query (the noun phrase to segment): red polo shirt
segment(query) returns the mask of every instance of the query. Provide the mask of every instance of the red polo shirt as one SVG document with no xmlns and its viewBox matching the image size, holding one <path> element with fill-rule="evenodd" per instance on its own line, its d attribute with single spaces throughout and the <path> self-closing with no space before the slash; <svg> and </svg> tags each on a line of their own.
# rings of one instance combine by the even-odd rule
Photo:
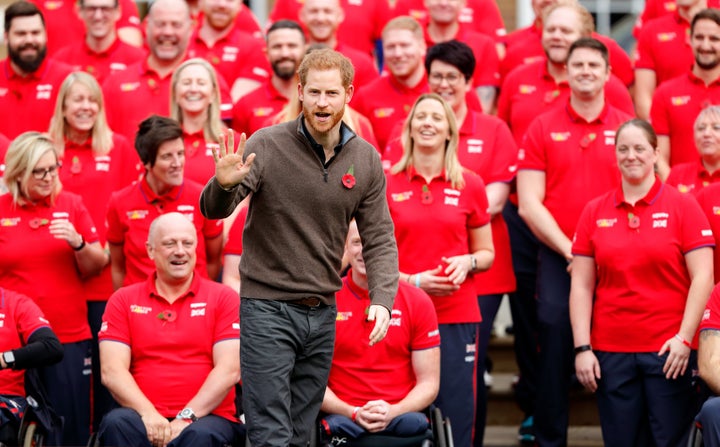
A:
<svg viewBox="0 0 720 447">
<path fill-rule="evenodd" d="M 214 142 L 207 142 L 204 137 L 204 132 L 201 131 L 191 134 L 184 131 L 183 138 L 185 145 L 185 158 L 184 175 L 186 179 L 191 180 L 204 186 L 210 178 L 215 175 L 215 164 L 212 153 L 212 147 L 219 149 L 219 144 Z"/>
<path fill-rule="evenodd" d="M 716 182 L 720 181 L 720 171 L 716 171 L 711 174 L 704 166 L 701 160 L 698 160 L 690 162 L 678 164 L 672 167 L 666 183 L 677 188 L 682 193 L 691 193 L 696 196 L 706 187 Z"/>
<path fill-rule="evenodd" d="M 9 59 L 5 59 L 0 77 L 0 132 L 12 140 L 23 132 L 32 130 L 42 132 L 47 132 L 54 109 L 58 92 L 61 84 L 72 70 L 68 65 L 46 58 L 39 68 L 33 73 L 25 77 L 19 75 L 12 69 Z"/>
<path fill-rule="evenodd" d="M 504 79 L 515 68 L 521 65 L 535 62 L 541 59 L 545 60 L 545 53 L 543 48 L 541 39 L 542 35 L 542 30 L 537 30 L 532 24 L 520 37 L 516 39 L 515 43 L 507 48 L 506 56 L 501 63 L 500 68 L 501 79 Z M 611 72 L 620 79 L 625 86 L 630 86 L 634 81 L 634 74 L 632 62 L 627 54 L 618 43 L 611 38 L 597 33 L 593 33 L 592 37 L 602 42 L 608 48 Z"/>
<path fill-rule="evenodd" d="M 82 41 L 85 33 L 85 25 L 78 15 L 76 9 L 76 2 L 69 0 L 29 0 L 37 6 L 42 13 L 46 25 L 48 56 L 54 56 L 55 52 L 64 46 Z M 121 19 L 116 23 L 117 28 L 129 27 L 140 28 L 140 20 L 137 6 L 133 0 L 118 0 L 121 8 Z"/>
<path fill-rule="evenodd" d="M 516 142 L 520 145 L 530 123 L 538 116 L 538 111 L 565 104 L 570 96 L 570 87 L 566 81 L 557 83 L 548 71 L 546 59 L 542 60 L 516 68 L 505 80 L 498 101 L 498 117 L 506 121 L 511 129 Z M 630 115 L 634 115 L 634 106 L 627 89 L 616 76 L 612 75 L 604 87 L 605 97 L 609 104 Z"/>
<path fill-rule="evenodd" d="M 588 201 L 620 185 L 620 177 L 615 155 L 615 132 L 619 125 L 630 119 L 629 115 L 606 104 L 599 117 L 591 122 L 587 122 L 573 110 L 568 99 L 565 107 L 557 107 L 541 115 L 530 124 L 525 138 L 519 150 L 519 169 L 544 171 L 546 175 L 545 197 L 543 203 L 568 238 L 572 238 L 581 212 Z"/>
<path fill-rule="evenodd" d="M 441 258 L 469 254 L 468 230 L 484 226 L 491 221 L 487 212 L 488 204 L 484 184 L 480 176 L 470 171 L 465 171 L 464 178 L 466 183 L 463 189 L 452 188 L 444 172 L 427 183 L 411 166 L 406 171 L 388 176 L 387 193 L 390 212 L 395 226 L 395 235 L 398 246 L 400 271 L 413 274 L 434 269 L 443 263 Z M 440 324 L 463 323 L 476 323 L 481 321 L 474 281 L 470 277 L 450 296 L 432 297 Z"/>
<path fill-rule="evenodd" d="M 128 285 L 144 281 L 154 270 L 154 262 L 148 258 L 145 244 L 151 222 L 162 214 L 178 212 L 189 218 L 195 226 L 198 240 L 196 271 L 207 277 L 206 264 L 205 241 L 222 235 L 222 220 L 207 220 L 199 210 L 199 198 L 204 186 L 189 180 L 184 181 L 183 185 L 174 188 L 168 193 L 159 197 L 150 189 L 145 176 L 141 181 L 114 193 L 109 201 L 107 219 L 107 239 L 109 243 L 123 246 L 126 265 L 126 274 L 123 285 Z"/>
<path fill-rule="evenodd" d="M 645 24 L 638 38 L 635 63 L 635 69 L 649 69 L 655 72 L 658 87 L 666 81 L 686 73 L 693 65 L 694 59 L 691 47 L 689 42 L 690 24 L 675 12 L 655 19 Z"/>
<path fill-rule="evenodd" d="M 8 148 L 10 144 L 10 140 L 2 134 L 0 134 L 0 181 L 4 175 L 5 167 L 5 156 L 7 152 Z"/>
<path fill-rule="evenodd" d="M 399 84 L 390 74 L 377 79 L 370 84 L 357 89 L 350 106 L 369 119 L 380 148 L 384 148 L 389 140 L 393 127 L 396 123 L 401 122 L 407 117 L 415 101 L 421 94 L 429 92 L 429 88 L 426 75 L 416 86 L 409 88 Z"/>
<path fill-rule="evenodd" d="M 507 34 L 501 13 L 496 2 L 491 0 L 468 0 L 462 10 L 458 19 L 461 24 L 474 31 L 488 36 L 496 40 L 503 38 Z M 394 16 L 407 15 L 411 16 L 422 23 L 427 20 L 428 14 L 423 0 L 399 0 L 396 4 L 394 11 Z"/>
<path fill-rule="evenodd" d="M 45 327 L 49 328 L 49 323 L 38 306 L 27 296 L 0 287 L 0 352 L 5 352 L 23 347 L 34 332 L 38 329 Z M 7 396 L 25 396 L 24 379 L 25 370 L 2 369 L 0 373 L 0 395 Z"/>
<path fill-rule="evenodd" d="M 720 78 L 707 85 L 691 72 L 687 72 L 664 83 L 657 88 L 653 96 L 650 119 L 657 134 L 670 137 L 670 166 L 696 160 L 698 155 L 694 140 L 694 123 L 700 111 L 709 105 L 720 104 Z"/>
<path fill-rule="evenodd" d="M 187 58 L 193 58 L 198 57 L 206 60 L 212 64 L 216 70 L 230 86 L 239 78 L 245 78 L 263 82 L 270 74 L 271 70 L 264 51 L 264 43 L 247 32 L 242 32 L 236 29 L 231 30 L 211 47 L 199 36 L 199 26 L 193 32 L 188 45 Z"/>
<path fill-rule="evenodd" d="M 404 283 L 399 284 L 393 307 L 388 332 L 382 342 L 370 347 L 368 341 L 375 323 L 366 320 L 366 311 L 370 304 L 369 292 L 352 282 L 351 269 L 343 280 L 343 286 L 336 294 L 337 315 L 335 345 L 328 386 L 341 400 L 354 406 L 362 406 L 369 400 L 381 399 L 391 404 L 401 402 L 417 383 L 412 361 L 413 352 L 441 346 L 436 314 L 431 300 L 422 290 Z"/>
<path fill-rule="evenodd" d="M 98 242 L 98 235 L 90 215 L 79 196 L 63 190 L 57 197 L 53 206 L 48 200 L 40 203 L 21 206 L 16 205 L 9 194 L 0 196 L 0 278 L 2 286 L 31 297 L 37 304 L 50 322 L 61 343 L 71 343 L 90 339 L 91 335 L 87 320 L 87 307 L 83 284 L 77 269 L 75 253 L 67 241 L 53 237 L 48 230 L 51 219 L 67 218 L 87 243 Z"/>
<path fill-rule="evenodd" d="M 468 45 L 472 50 L 477 62 L 473 76 L 473 86 L 485 86 L 489 85 L 499 87 L 499 60 L 494 39 L 488 36 L 471 30 L 461 25 L 454 39 Z M 425 39 L 427 47 L 430 48 L 436 44 L 427 32 L 427 24 L 424 28 Z"/>
<path fill-rule="evenodd" d="M 346 44 L 338 42 L 335 48 L 335 50 L 341 53 L 349 59 L 353 65 L 355 70 L 355 76 L 352 84 L 357 88 L 368 84 L 378 78 L 379 74 L 374 61 L 373 58 L 366 53 Z"/>
<path fill-rule="evenodd" d="M 633 36 L 637 39 L 639 36 L 642 29 L 643 25 L 648 23 L 653 19 L 667 15 L 671 15 L 677 11 L 677 3 L 673 0 L 646 0 L 644 9 L 640 16 L 639 15 L 632 32 Z M 716 0 L 707 0 L 707 8 L 716 8 L 720 7 L 720 1 Z"/>
<path fill-rule="evenodd" d="M 241 3 L 240 8 L 233 25 L 236 30 L 250 34 L 254 37 L 264 42 L 264 37 L 262 29 L 256 17 L 250 8 Z M 194 19 L 196 24 L 201 24 L 203 20 L 203 13 L 201 10 Z"/>
<path fill-rule="evenodd" d="M 287 103 L 288 99 L 281 94 L 273 85 L 269 77 L 263 85 L 244 96 L 240 98 L 233 108 L 232 128 L 240 133 L 245 132 L 248 138 L 256 131 L 267 125 L 267 120 L 278 114 Z"/>
<path fill-rule="evenodd" d="M 458 157 L 462 166 L 480 175 L 486 184 L 498 182 L 509 183 L 514 179 L 517 168 L 517 147 L 507 126 L 503 121 L 495 117 L 470 110 L 459 131 Z M 475 274 L 475 287 L 478 295 L 512 292 L 515 288 L 516 282 L 512 265 L 508 229 L 500 213 L 491 219 L 491 224 L 495 254 L 494 262 L 488 271 Z M 403 150 L 400 137 L 392 139 L 383 155 L 383 165 L 388 170 L 402 158 Z"/>
<path fill-rule="evenodd" d="M 154 114 L 165 116 L 169 116 L 169 100 L 171 75 L 162 78 L 154 70 L 149 67 L 146 58 L 139 62 L 130 66 L 126 70 L 110 75 L 103 84 L 103 94 L 105 99 L 107 120 L 110 128 L 126 137 L 129 141 L 134 143 L 138 125 L 145 119 Z"/>
<path fill-rule="evenodd" d="M 239 339 L 239 297 L 230 288 L 195 275 L 188 291 L 171 304 L 160 294 L 155 286 L 156 272 L 141 282 L 122 288 L 115 292 L 108 302 L 99 334 L 100 343 L 115 342 L 126 344 L 131 350 L 130 372 L 141 391 L 161 415 L 173 419 L 197 393 L 213 368 L 213 346 L 220 342 Z M 235 391 L 232 387 L 227 395 L 211 413 L 236 422 Z M 169 311 L 170 317 L 160 317 Z"/>
<path fill-rule="evenodd" d="M 353 47 L 369 55 L 373 54 L 376 40 L 381 38 L 382 29 L 392 16 L 387 0 L 339 0 L 344 13 L 344 20 L 338 29 L 337 36 L 338 41 Z M 300 0 L 276 0 L 270 15 L 270 21 L 275 22 L 282 19 L 286 19 L 299 22 L 299 13 L 304 1 Z"/>
<path fill-rule="evenodd" d="M 691 250 L 715 245 L 709 223 L 696 201 L 665 185 L 656 177 L 654 185 L 647 195 L 633 206 L 626 202 L 621 189 L 610 191 L 589 203 L 580 217 L 572 250 L 574 255 L 594 257 L 597 270 L 592 322 L 591 342 L 594 349 L 612 352 L 658 352 L 664 343 L 678 332 L 682 321 L 691 281 L 684 257 Z M 629 228 L 629 215 L 639 216 L 639 228 Z"/>
<path fill-rule="evenodd" d="M 101 85 L 108 76 L 116 72 L 126 70 L 128 66 L 139 62 L 147 55 L 143 49 L 122 42 L 119 38 L 106 50 L 102 52 L 97 52 L 91 49 L 84 38 L 81 42 L 72 43 L 59 49 L 53 58 L 71 66 L 74 71 L 84 71 L 93 75 Z"/>
<path fill-rule="evenodd" d="M 63 167 L 60 171 L 60 177 L 64 190 L 80 195 L 92 218 L 97 230 L 100 242 L 104 245 L 106 241 L 106 218 L 108 202 L 112 194 L 138 180 L 142 171 L 142 165 L 137 154 L 124 137 L 118 134 L 113 134 L 113 149 L 106 155 L 95 155 L 92 150 L 92 139 L 87 140 L 84 144 L 66 143 L 64 156 L 62 157 Z M 113 292 L 110 268 L 109 264 L 100 274 L 86 279 L 84 283 L 87 299 L 91 301 L 106 301 Z"/>
<path fill-rule="evenodd" d="M 712 184 L 701 190 L 695 196 L 708 220 L 716 243 L 716 248 L 714 251 L 714 283 L 720 283 L 720 249 L 716 249 L 720 243 L 720 183 Z M 712 294 L 716 296 L 719 292 L 716 287 Z M 701 330 L 703 327 L 703 323 L 701 323 Z"/>
</svg>

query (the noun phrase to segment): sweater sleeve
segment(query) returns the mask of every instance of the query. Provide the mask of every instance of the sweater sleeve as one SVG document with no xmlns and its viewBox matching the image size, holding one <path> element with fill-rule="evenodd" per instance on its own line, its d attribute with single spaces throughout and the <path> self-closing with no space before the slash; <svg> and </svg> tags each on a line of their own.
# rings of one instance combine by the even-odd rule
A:
<svg viewBox="0 0 720 447">
<path fill-rule="evenodd" d="M 57 337 L 51 329 L 47 327 L 42 327 L 33 332 L 29 338 L 27 345 L 12 351 L 15 357 L 14 369 L 19 370 L 37 367 L 48 366 L 57 363 L 63 359 L 63 348 Z"/>
<path fill-rule="evenodd" d="M 376 155 L 373 159 L 373 180 L 370 184 L 367 193 L 358 207 L 355 217 L 363 243 L 363 256 L 366 265 L 371 303 L 382 305 L 391 311 L 398 286 L 399 271 L 397 247 L 394 235 L 394 226 L 389 211 L 386 195 L 386 181 L 379 158 Z"/>
</svg>

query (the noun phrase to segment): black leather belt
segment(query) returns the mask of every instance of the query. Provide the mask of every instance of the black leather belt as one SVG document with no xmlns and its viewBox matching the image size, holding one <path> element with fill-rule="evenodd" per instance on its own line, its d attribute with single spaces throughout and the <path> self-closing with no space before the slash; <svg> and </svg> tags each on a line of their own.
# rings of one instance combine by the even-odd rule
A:
<svg viewBox="0 0 720 447">
<path fill-rule="evenodd" d="M 308 307 L 318 307 L 324 304 L 320 298 L 314 297 L 308 297 L 304 298 L 290 300 L 286 300 L 285 303 L 296 305 Z"/>
</svg>

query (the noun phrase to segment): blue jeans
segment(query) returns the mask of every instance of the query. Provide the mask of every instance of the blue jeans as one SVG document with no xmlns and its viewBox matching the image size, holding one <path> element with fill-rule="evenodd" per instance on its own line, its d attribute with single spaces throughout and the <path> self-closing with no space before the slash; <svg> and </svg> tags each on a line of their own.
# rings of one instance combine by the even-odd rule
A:
<svg viewBox="0 0 720 447">
<path fill-rule="evenodd" d="M 290 304 L 280 301 L 252 299 L 243 297 L 241 301 L 241 366 L 243 386 L 243 405 L 249 440 L 254 447 L 266 447 L 285 446 L 299 447 L 307 444 L 321 405 L 328 379 L 334 349 L 336 306 L 308 307 Z"/>
</svg>

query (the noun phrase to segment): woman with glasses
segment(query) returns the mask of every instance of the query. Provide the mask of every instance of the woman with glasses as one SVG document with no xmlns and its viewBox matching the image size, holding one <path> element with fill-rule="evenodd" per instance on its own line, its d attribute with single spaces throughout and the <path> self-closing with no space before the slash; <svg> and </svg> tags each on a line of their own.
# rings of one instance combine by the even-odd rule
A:
<svg viewBox="0 0 720 447">
<path fill-rule="evenodd" d="M 659 156 L 656 133 L 646 121 L 634 119 L 623 123 L 616 132 L 615 153 L 621 177 L 621 186 L 591 201 L 585 206 L 578 223 L 572 248 L 573 259 L 568 268 L 572 277 L 569 307 L 575 349 L 575 368 L 578 380 L 589 390 L 596 393 L 604 444 L 617 447 L 642 445 L 673 446 L 686 445 L 691 422 L 696 410 L 692 370 L 697 368 L 695 361 L 696 332 L 713 285 L 712 267 L 714 239 L 707 219 L 696 201 L 662 182 L 654 170 Z"/>
<path fill-rule="evenodd" d="M 59 178 L 60 163 L 52 141 L 46 136 L 37 132 L 27 132 L 20 135 L 12 142 L 5 157 L 6 170 L 3 180 L 9 192 L 0 198 L 0 283 L 4 287 L 29 296 L 38 304 L 64 347 L 64 357 L 61 363 L 40 370 L 41 379 L 44 383 L 51 406 L 65 419 L 62 438 L 50 441 L 50 445 L 84 445 L 89 435 L 90 413 L 90 344 L 91 334 L 87 319 L 87 307 L 83 279 L 98 274 L 108 262 L 108 256 L 101 247 L 95 225 L 80 196 L 63 190 Z"/>
<path fill-rule="evenodd" d="M 440 388 L 436 403 L 451 420 L 455 445 L 471 446 L 475 406 L 474 396 L 475 352 L 478 324 L 481 320 L 473 274 L 489 269 L 495 258 L 485 185 L 480 176 L 462 167 L 457 156 L 459 132 L 453 110 L 438 94 L 422 94 L 415 103 L 403 128 L 402 139 L 404 151 L 401 159 L 392 169 L 388 178 L 387 193 L 390 212 L 394 223 L 399 256 L 400 279 L 422 289 L 430 295 L 437 313 L 441 340 L 441 367 Z"/>
<path fill-rule="evenodd" d="M 139 157 L 124 136 L 112 132 L 107 123 L 105 115 L 105 106 L 100 86 L 92 75 L 78 71 L 67 76 L 60 87 L 49 131 L 63 169 L 59 171 L 59 178 L 64 190 L 80 195 L 92 218 L 102 245 L 106 243 L 105 216 L 108 202 L 112 193 L 139 179 L 141 168 Z M 93 337 L 93 425 L 97 427 L 102 415 L 114 406 L 111 395 L 101 386 L 97 338 L 106 303 L 113 291 L 110 265 L 106 265 L 100 274 L 86 279 L 84 283 L 88 307 L 88 318 Z"/>
</svg>

